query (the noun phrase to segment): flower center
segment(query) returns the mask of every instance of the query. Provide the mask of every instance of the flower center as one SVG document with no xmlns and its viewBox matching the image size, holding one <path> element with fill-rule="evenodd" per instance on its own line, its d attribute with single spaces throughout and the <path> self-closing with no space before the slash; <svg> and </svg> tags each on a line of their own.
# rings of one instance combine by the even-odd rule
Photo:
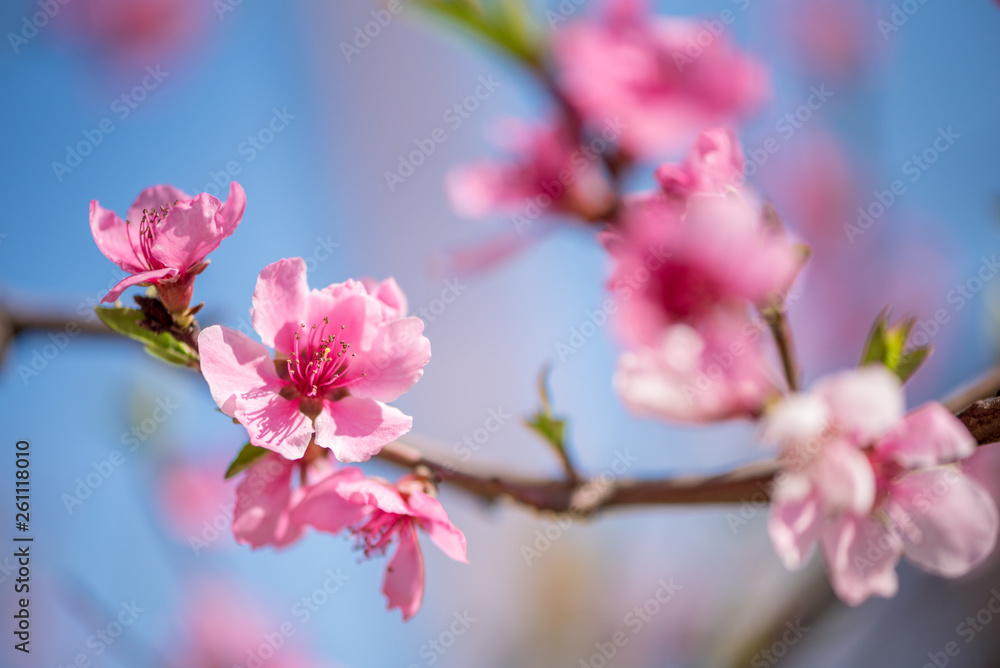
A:
<svg viewBox="0 0 1000 668">
<path fill-rule="evenodd" d="M 363 549 L 365 557 L 370 557 L 374 554 L 383 555 L 396 537 L 411 518 L 405 515 L 390 513 L 376 509 L 371 514 L 365 522 L 349 529 L 350 533 L 357 539 L 357 549 Z"/>
<path fill-rule="evenodd" d="M 864 451 L 868 459 L 873 471 L 876 483 L 876 507 L 888 495 L 891 483 L 906 472 L 904 468 L 897 462 L 891 459 L 887 459 L 879 455 L 872 447 Z"/>
<path fill-rule="evenodd" d="M 313 325 L 307 329 L 305 324 L 300 325 L 300 331 L 295 334 L 292 356 L 287 362 L 289 378 L 304 397 L 322 397 L 332 390 L 346 385 L 357 378 L 348 376 L 348 372 L 357 354 L 350 352 L 351 344 L 343 340 L 345 329 L 344 324 L 337 327 L 331 325 L 328 316 L 321 323 Z"/>
<path fill-rule="evenodd" d="M 144 209 L 138 228 L 137 238 L 133 238 L 132 230 L 136 227 L 130 221 L 126 219 L 126 230 L 130 245 L 138 260 L 149 270 L 161 269 L 165 267 L 152 253 L 152 249 L 156 236 L 158 223 L 163 221 L 170 211 L 170 205 L 166 204 L 154 209 Z"/>
</svg>

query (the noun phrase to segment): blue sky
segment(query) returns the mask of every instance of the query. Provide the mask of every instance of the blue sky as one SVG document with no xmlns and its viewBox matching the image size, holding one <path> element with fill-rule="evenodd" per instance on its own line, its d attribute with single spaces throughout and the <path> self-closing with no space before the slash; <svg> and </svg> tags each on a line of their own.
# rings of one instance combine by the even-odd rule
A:
<svg viewBox="0 0 1000 668">
<path fill-rule="evenodd" d="M 83 313 L 121 273 L 95 248 L 87 223 L 89 201 L 123 212 L 141 188 L 164 181 L 196 193 L 235 163 L 248 198 L 246 217 L 197 282 L 195 298 L 207 304 L 201 320 L 240 326 L 259 269 L 278 258 L 299 255 L 317 260 L 309 280 L 318 286 L 360 275 L 397 276 L 415 306 L 431 304 L 448 286 L 435 270 L 434 253 L 481 237 L 481 229 L 450 214 L 440 184 L 447 167 L 490 151 L 484 132 L 495 118 L 544 109 L 544 101 L 522 72 L 462 38 L 449 38 L 406 12 L 348 65 L 337 46 L 369 17 L 367 3 L 334 8 L 306 3 L 242 3 L 220 21 L 211 14 L 204 43 L 182 58 L 149 65 L 167 73 L 125 117 L 117 100 L 148 76 L 145 67 L 114 68 L 96 52 L 64 41 L 52 26 L 14 53 L 0 46 L 4 147 L 0 183 L 6 212 L 0 226 L 0 299 L 25 307 Z M 519 619 L 519 601 L 536 589 L 539 570 L 524 570 L 517 547 L 545 525 L 510 506 L 489 512 L 448 490 L 443 501 L 470 536 L 472 567 L 455 566 L 428 546 L 428 596 L 424 612 L 410 625 L 387 613 L 379 591 L 383 562 L 359 564 L 346 540 L 315 535 L 284 554 L 231 549 L 199 557 L 162 534 L 153 493 L 165 451 L 200 459 L 226 459 L 244 442 L 239 429 L 217 413 L 200 378 L 165 368 L 125 341 L 72 338 L 33 375 L 23 372 L 52 340 L 35 334 L 18 340 L 0 375 L 3 453 L 22 437 L 32 443 L 37 655 L 23 665 L 54 666 L 70 661 L 98 622 L 69 610 L 75 581 L 109 609 L 134 598 L 148 608 L 99 666 L 125 666 L 149 644 L 169 653 L 185 580 L 197 572 L 234 578 L 253 592 L 278 622 L 334 568 L 344 568 L 351 580 L 297 637 L 334 665 L 426 665 L 419 648 L 447 628 L 453 613 L 470 608 L 481 620 L 440 661 L 445 665 L 468 665 L 472 657 L 504 656 L 500 648 L 530 638 Z M 880 251 L 890 256 L 908 234 L 939 240 L 955 278 L 964 281 L 997 246 L 996 210 L 999 92 L 991 79 L 1000 55 L 997 7 L 986 1 L 954 5 L 931 0 L 888 38 L 889 51 L 863 82 L 820 112 L 865 162 L 876 183 L 891 183 L 914 152 L 924 150 L 940 128 L 952 127 L 962 137 L 905 197 L 896 223 L 879 235 Z M 599 248 L 582 233 L 556 234 L 490 275 L 462 280 L 462 298 L 426 326 L 436 354 L 419 386 L 398 405 L 415 416 L 416 431 L 450 444 L 473 432 L 497 406 L 517 415 L 532 409 L 535 372 L 600 301 L 606 263 Z M 703 431 L 630 418 L 609 387 L 618 348 L 604 331 L 552 375 L 557 407 L 572 416 L 578 456 L 590 470 L 601 470 L 629 443 L 641 455 L 633 474 L 718 468 L 761 455 L 747 444 L 753 431 L 738 425 Z M 618 589 L 642 592 L 658 579 L 659 558 L 635 556 L 629 546 L 654 554 L 694 580 L 699 560 L 734 549 L 721 513 L 700 511 L 609 517 L 563 541 L 594 555 L 586 590 L 615 609 Z M 935 396 L 993 362 L 992 285 L 961 314 L 932 384 L 919 392 Z M 398 192 L 387 192 L 382 174 L 485 74 L 496 74 L 501 89 Z M 810 82 L 793 74 L 770 39 L 772 18 L 753 2 L 733 25 L 739 40 L 775 66 L 776 97 L 744 134 L 748 144 L 772 131 L 773 119 L 799 104 Z M 558 469 L 548 453 L 513 421 L 473 462 L 549 474 Z M 129 453 L 121 435 L 159 399 L 177 405 L 144 448 Z M 124 459 L 81 506 L 67 513 L 62 497 L 117 450 Z M 104 123 L 100 141 L 73 171 L 57 175 L 51 164 Z M 660 10 L 713 16 L 737 2 L 660 2 Z M 11 2 L 0 11 L 4 33 L 36 8 L 31 2 Z M 277 114 L 284 125 L 262 149 L 247 148 Z M 622 562 L 635 566 L 617 585 L 611 575 Z M 0 475 L 11 478 L 13 456 L 3 455 Z M 910 280 L 906 272 L 884 275 L 886 283 Z M 4 618 L 9 607 L 8 583 L 3 581 Z M 4 503 L 0 519 L 8 527 L 11 507 Z M 754 557 L 775 571 L 773 556 Z"/>
</svg>

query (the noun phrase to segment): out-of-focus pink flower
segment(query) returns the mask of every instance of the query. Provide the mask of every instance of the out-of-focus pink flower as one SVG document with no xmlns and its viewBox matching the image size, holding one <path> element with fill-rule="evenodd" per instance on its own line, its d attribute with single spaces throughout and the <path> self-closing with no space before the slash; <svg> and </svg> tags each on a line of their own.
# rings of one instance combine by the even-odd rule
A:
<svg viewBox="0 0 1000 668">
<path fill-rule="evenodd" d="M 228 200 L 224 203 L 205 192 L 193 198 L 172 186 L 160 185 L 144 189 L 131 206 L 124 222 L 112 211 L 104 209 L 94 199 L 90 206 L 90 224 L 93 236 L 100 250 L 117 265 L 131 274 L 113 287 L 101 302 L 114 302 L 128 286 L 154 284 L 161 301 L 172 314 L 183 315 L 189 306 L 193 289 L 194 277 L 208 265 L 206 257 L 220 245 L 221 241 L 232 234 L 242 219 L 246 204 L 245 193 L 239 183 L 231 182 Z"/>
<path fill-rule="evenodd" d="M 204 668 L 240 665 L 265 665 L 271 668 L 315 668 L 323 664 L 303 651 L 300 633 L 293 638 L 281 635 L 281 620 L 270 617 L 257 601 L 245 596 L 246 587 L 217 577 L 200 577 L 188 582 L 182 608 L 183 630 L 170 652 L 164 653 L 167 666 L 179 668 Z M 267 639 L 275 635 L 282 636 L 284 642 L 278 651 Z"/>
<path fill-rule="evenodd" d="M 822 247 L 825 252 L 814 260 L 825 261 L 834 250 L 849 241 L 844 226 L 857 218 L 857 207 L 863 204 L 858 174 L 861 170 L 859 166 L 853 164 L 845 147 L 835 134 L 827 130 L 818 130 L 813 126 L 797 135 L 794 143 L 775 157 L 774 167 L 760 171 L 761 181 L 785 219 L 810 242 Z"/>
<path fill-rule="evenodd" d="M 869 28 L 877 23 L 877 16 L 872 5 L 861 0 L 793 0 L 774 4 L 772 22 L 779 27 L 778 34 L 787 42 L 791 52 L 787 59 L 790 64 L 815 77 L 846 79 L 872 71 L 883 50 Z"/>
<path fill-rule="evenodd" d="M 799 568 L 819 540 L 835 592 L 847 603 L 857 606 L 872 595 L 893 596 L 898 586 L 895 567 L 902 554 L 922 569 L 947 577 L 962 576 L 986 558 L 995 546 L 998 528 L 997 507 L 985 490 L 953 464 L 974 452 L 975 441 L 962 423 L 938 403 L 927 404 L 904 417 L 902 388 L 897 377 L 880 364 L 840 373 L 820 381 L 809 394 L 789 397 L 769 415 L 764 439 L 781 445 L 785 467 L 774 483 L 769 529 L 773 544 L 787 568 Z"/>
<path fill-rule="evenodd" d="M 540 216 L 570 213 L 588 219 L 604 213 L 610 205 L 612 194 L 603 173 L 599 155 L 580 146 L 570 130 L 562 123 L 530 123 L 509 119 L 497 133 L 511 157 L 508 162 L 483 161 L 458 167 L 450 172 L 446 179 L 446 188 L 454 209 L 460 216 L 481 217 L 499 213 L 514 214 L 517 231 Z"/>
<path fill-rule="evenodd" d="M 405 475 L 394 485 L 365 477 L 359 469 L 347 468 L 310 488 L 294 513 L 294 522 L 315 526 L 318 530 L 335 533 L 347 528 L 356 538 L 366 557 L 384 554 L 394 542 L 399 544 L 388 566 L 382 590 L 388 600 L 388 609 L 399 608 L 405 621 L 409 619 L 420 609 L 424 590 L 424 564 L 416 529 L 422 529 L 446 555 L 459 562 L 467 563 L 465 536 L 449 519 L 439 501 L 429 495 L 426 481 L 412 474 Z"/>
<path fill-rule="evenodd" d="M 649 18 L 643 3 L 635 0 L 607 0 L 602 20 L 585 20 L 559 29 L 554 42 L 554 55 L 558 66 L 560 86 L 584 118 L 596 122 L 619 116 L 625 125 L 620 144 L 629 155 L 650 159 L 685 144 L 703 127 L 732 121 L 755 111 L 768 95 L 769 83 L 763 66 L 734 47 L 721 24 L 716 34 L 700 21 L 675 18 Z"/>
<path fill-rule="evenodd" d="M 159 479 L 159 507 L 164 517 L 166 526 L 177 539 L 189 544 L 198 552 L 203 547 L 220 547 L 233 544 L 229 541 L 214 541 L 220 532 L 224 532 L 228 524 L 233 501 L 233 489 L 231 483 L 223 480 L 219 474 L 220 462 L 212 461 L 199 463 L 187 462 L 171 462 L 166 464 Z"/>
<path fill-rule="evenodd" d="M 776 394 L 777 379 L 770 363 L 765 359 L 758 340 L 762 330 L 760 326 L 737 314 L 720 311 L 691 325 L 683 323 L 670 325 L 661 330 L 659 344 L 640 347 L 622 354 L 615 377 L 615 387 L 631 410 L 637 413 L 666 419 L 693 422 L 708 422 L 759 413 L 764 403 Z"/>
<path fill-rule="evenodd" d="M 744 180 L 744 156 L 738 139 L 731 128 L 724 127 L 702 130 L 682 164 L 665 163 L 656 170 L 656 177 L 663 192 L 672 198 L 686 200 L 688 196 L 695 194 L 723 194 L 728 189 L 736 189 Z"/>
<path fill-rule="evenodd" d="M 776 379 L 760 342 L 761 323 L 748 320 L 749 305 L 764 306 L 786 293 L 801 265 L 801 254 L 780 231 L 764 224 L 755 194 L 742 186 L 743 162 L 740 146 L 731 130 L 704 130 L 683 163 L 660 166 L 657 175 L 662 191 L 626 200 L 618 227 L 601 238 L 616 263 L 607 287 L 618 297 L 617 332 L 631 349 L 621 357 L 615 385 L 628 405 L 637 412 L 669 419 L 701 422 L 757 414 L 776 389 Z"/>
<path fill-rule="evenodd" d="M 626 204 L 620 241 L 614 244 L 615 267 L 609 285 L 622 295 L 618 324 L 620 332 L 627 341 L 650 345 L 658 341 L 663 328 L 678 323 L 692 323 L 715 312 L 720 306 L 742 309 L 748 304 L 764 305 L 770 298 L 785 293 L 801 266 L 801 254 L 783 235 L 764 226 L 759 211 L 737 196 L 691 196 L 683 210 L 674 200 L 660 193 L 637 198 Z M 631 291 L 625 291 L 618 286 L 628 286 Z"/>
<path fill-rule="evenodd" d="M 401 317 L 407 301 L 391 278 L 368 289 L 363 282 L 351 280 L 319 290 L 308 288 L 305 263 L 300 257 L 277 261 L 261 271 L 253 297 L 252 322 L 264 345 L 223 326 L 211 326 L 199 334 L 201 368 L 219 407 L 246 427 L 252 444 L 269 449 L 290 460 L 301 458 L 311 442 L 331 450 L 340 462 L 364 461 L 411 428 L 412 419 L 388 404 L 407 391 L 421 376 L 430 356 L 430 342 L 422 335 L 423 321 L 414 317 Z M 265 346 L 275 349 L 273 361 Z"/>
<path fill-rule="evenodd" d="M 142 69 L 153 63 L 166 63 L 168 70 L 173 69 L 170 64 L 197 51 L 198 43 L 202 42 L 220 10 L 215 4 L 206 0 L 73 0 L 60 9 L 54 18 L 70 36 L 104 52 L 121 68 L 127 70 Z M 222 15 L 233 8 L 226 5 Z"/>
</svg>

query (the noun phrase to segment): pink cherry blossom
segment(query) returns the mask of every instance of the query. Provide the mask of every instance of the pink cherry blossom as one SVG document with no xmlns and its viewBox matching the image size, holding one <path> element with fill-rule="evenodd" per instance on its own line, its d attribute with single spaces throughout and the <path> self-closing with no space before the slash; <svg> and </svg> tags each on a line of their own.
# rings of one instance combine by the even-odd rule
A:
<svg viewBox="0 0 1000 668">
<path fill-rule="evenodd" d="M 90 208 L 90 225 L 96 243 L 105 256 L 131 275 L 121 281 L 103 298 L 102 302 L 114 302 L 125 289 L 134 285 L 155 285 L 161 302 L 174 315 L 184 315 L 191 300 L 194 279 L 208 264 L 206 257 L 220 245 L 221 241 L 232 234 L 242 219 L 246 204 L 244 191 L 238 183 L 231 182 L 228 200 L 224 203 L 205 192 L 193 198 L 172 186 L 160 185 L 143 190 L 132 205 L 124 223 L 114 212 L 104 209 L 93 199 Z"/>
<path fill-rule="evenodd" d="M 268 453 L 253 463 L 247 470 L 237 489 L 232 522 L 233 533 L 238 542 L 256 548 L 267 546 L 278 548 L 286 547 L 301 537 L 305 527 L 292 521 L 294 510 L 312 485 L 340 473 L 324 455 L 325 451 L 313 445 L 313 454 L 293 461 L 276 454 Z"/>
<path fill-rule="evenodd" d="M 587 218 L 602 215 L 609 207 L 613 195 L 602 172 L 598 154 L 582 149 L 570 129 L 562 123 L 528 123 L 510 119 L 497 133 L 512 158 L 506 162 L 484 161 L 462 166 L 451 171 L 446 180 L 446 186 L 453 208 L 458 214 L 469 217 L 483 217 L 498 213 L 513 213 L 517 232 L 540 216 L 571 213 Z"/>
<path fill-rule="evenodd" d="M 734 131 L 727 127 L 704 129 L 698 136 L 684 161 L 679 164 L 665 163 L 656 170 L 656 177 L 664 193 L 676 199 L 686 200 L 688 196 L 695 194 L 721 194 L 741 186 L 744 180 L 744 158 L 741 145 Z"/>
<path fill-rule="evenodd" d="M 340 462 L 366 461 L 386 444 L 411 430 L 412 419 L 388 404 L 410 389 L 421 376 L 430 356 L 430 342 L 422 335 L 423 323 L 418 317 L 403 317 L 406 299 L 392 278 L 375 285 L 352 280 L 317 290 L 308 288 L 305 262 L 300 257 L 277 261 L 261 271 L 253 297 L 252 324 L 264 344 L 223 326 L 212 326 L 201 332 L 198 339 L 202 371 L 219 407 L 246 427 L 252 444 L 269 449 L 288 459 L 300 459 L 311 442 L 331 450 Z M 272 360 L 268 346 L 276 352 Z"/>
<path fill-rule="evenodd" d="M 313 526 L 319 530 L 334 533 L 347 528 L 366 557 L 385 554 L 393 543 L 399 545 L 388 566 L 382 590 L 388 600 L 388 609 L 399 608 L 405 621 L 414 616 L 421 606 L 425 584 L 423 555 L 417 538 L 417 528 L 423 530 L 448 557 L 467 564 L 465 536 L 449 519 L 439 501 L 428 494 L 430 484 L 412 473 L 404 476 L 394 485 L 366 477 L 359 469 L 348 468 L 312 487 L 294 513 L 295 521 Z M 358 518 L 358 509 L 363 509 L 363 514 Z"/>
<path fill-rule="evenodd" d="M 773 544 L 787 568 L 801 567 L 818 541 L 821 545 L 834 590 L 847 604 L 858 605 L 873 595 L 894 596 L 898 586 L 895 567 L 902 555 L 926 571 L 948 577 L 962 576 L 985 559 L 994 548 L 998 529 L 997 507 L 986 491 L 955 463 L 973 453 L 976 444 L 966 427 L 940 404 L 929 403 L 904 416 L 902 387 L 897 378 L 882 365 L 873 365 L 820 380 L 809 394 L 792 396 L 769 414 L 765 439 L 781 445 L 786 469 L 775 479 L 769 528 Z"/>
<path fill-rule="evenodd" d="M 649 345 L 657 343 L 665 326 L 685 322 L 691 324 L 722 306 L 741 308 L 748 304 L 764 305 L 771 299 L 786 292 L 801 265 L 801 254 L 783 235 L 767 228 L 762 224 L 759 210 L 737 195 L 715 196 L 692 194 L 684 207 L 664 193 L 636 197 L 626 203 L 620 236 L 611 246 L 616 263 L 609 284 L 623 299 L 617 320 L 619 333 L 628 341 Z"/>
<path fill-rule="evenodd" d="M 661 329 L 659 342 L 622 353 L 615 377 L 615 388 L 633 412 L 669 420 L 704 422 L 759 414 L 766 401 L 777 393 L 775 371 L 763 354 L 759 343 L 762 327 L 737 314 L 721 311 L 692 325 L 680 323 Z"/>
<path fill-rule="evenodd" d="M 278 635 L 284 618 L 276 615 L 257 600 L 247 596 L 246 582 L 230 581 L 216 573 L 211 576 L 201 574 L 188 577 L 181 595 L 182 607 L 177 614 L 180 625 L 179 633 L 171 639 L 171 651 L 163 653 L 164 665 L 170 668 L 220 668 L 230 666 L 256 665 L 271 668 L 316 668 L 330 664 L 318 662 L 307 650 L 301 633 L 286 637 L 278 649 L 266 644 L 263 654 L 259 650 L 264 639 Z"/>
<path fill-rule="evenodd" d="M 644 3 L 637 0 L 608 0 L 604 3 L 605 15 L 601 20 L 590 19 L 559 27 L 553 47 L 563 91 L 585 119 L 599 122 L 603 119 L 620 117 L 625 125 L 620 142 L 629 155 L 651 159 L 690 140 L 701 128 L 741 118 L 756 110 L 767 97 L 769 86 L 765 71 L 759 63 L 734 47 L 724 32 L 714 36 L 697 20 L 647 16 Z M 704 34 L 712 38 L 705 46 Z"/>
<path fill-rule="evenodd" d="M 216 549 L 232 546 L 231 540 L 205 540 L 205 535 L 214 535 L 218 530 L 216 523 L 228 517 L 232 508 L 234 493 L 233 486 L 219 475 L 220 467 L 225 468 L 225 462 L 212 459 L 204 461 L 168 461 L 158 468 L 158 508 L 164 519 L 164 525 L 177 540 L 191 546 L 197 555 L 202 549 Z"/>
<path fill-rule="evenodd" d="M 203 0 L 75 0 L 62 5 L 53 18 L 70 40 L 81 42 L 83 47 L 101 52 L 120 71 L 119 76 L 135 78 L 135 74 L 154 63 L 160 77 L 146 80 L 156 82 L 174 73 L 179 61 L 200 53 L 207 40 L 208 34 L 219 16 L 232 8 L 220 5 L 215 7 Z"/>
</svg>

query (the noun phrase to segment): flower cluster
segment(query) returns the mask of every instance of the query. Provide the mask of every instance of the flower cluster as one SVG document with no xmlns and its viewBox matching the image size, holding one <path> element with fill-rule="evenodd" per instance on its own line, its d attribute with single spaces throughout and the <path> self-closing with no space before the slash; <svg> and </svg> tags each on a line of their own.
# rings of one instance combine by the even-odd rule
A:
<svg viewBox="0 0 1000 668">
<path fill-rule="evenodd" d="M 965 425 L 938 403 L 928 403 L 905 415 L 900 379 L 881 365 L 871 365 L 820 379 L 808 394 L 796 394 L 783 399 L 767 416 L 765 439 L 780 445 L 784 467 L 773 489 L 769 531 L 778 554 L 788 568 L 801 568 L 814 545 L 819 541 L 835 591 L 844 601 L 856 606 L 872 595 L 892 597 L 899 587 L 894 568 L 902 555 L 924 570 L 947 577 L 961 577 L 989 556 L 997 540 L 998 510 L 990 495 L 961 469 L 959 462 L 973 453 L 976 444 Z"/>
<path fill-rule="evenodd" d="M 741 186 L 743 165 L 742 152 L 734 135 L 726 129 L 705 130 L 681 165 L 665 164 L 657 170 L 659 190 L 627 199 L 617 227 L 605 237 L 615 264 L 610 284 L 612 288 L 632 278 L 630 292 L 619 294 L 618 331 L 631 349 L 622 356 L 615 382 L 625 401 L 636 411 L 669 419 L 700 422 L 757 414 L 776 391 L 777 375 L 767 360 L 760 336 L 760 320 L 750 319 L 750 307 L 763 308 L 780 301 L 799 269 L 802 255 L 779 231 L 766 226 L 754 194 Z"/>
<path fill-rule="evenodd" d="M 902 556 L 925 570 L 951 578 L 967 573 L 993 552 L 999 530 L 995 501 L 961 467 L 977 444 L 962 422 L 935 402 L 905 413 L 902 385 L 930 351 L 905 348 L 912 322 L 888 328 L 880 316 L 859 368 L 835 373 L 801 394 L 786 310 L 789 292 L 809 253 L 794 242 L 765 198 L 746 185 L 743 152 L 732 124 L 758 107 L 768 94 L 768 79 L 756 60 L 738 50 L 720 28 L 705 45 L 702 23 L 646 16 L 641 0 L 606 0 L 602 17 L 584 19 L 560 31 L 544 54 L 514 49 L 551 93 L 557 109 L 542 123 L 509 123 L 502 137 L 513 157 L 506 162 L 484 161 L 450 172 L 445 185 L 457 213 L 477 217 L 511 212 L 518 234 L 528 218 L 544 214 L 577 220 L 607 251 L 614 328 L 623 348 L 612 383 L 626 405 L 637 414 L 686 423 L 715 423 L 736 418 L 760 421 L 763 441 L 779 451 L 768 530 L 777 553 L 788 569 L 800 568 L 819 543 L 836 593 L 851 605 L 897 592 L 895 567 Z M 420 319 L 407 315 L 407 299 L 395 281 L 351 280 L 311 289 L 302 258 L 279 259 L 261 270 L 252 299 L 252 325 L 260 340 L 217 324 L 200 331 L 191 304 L 195 277 L 208 267 L 207 256 L 237 229 L 246 205 L 243 189 L 233 182 L 225 204 L 205 192 L 193 198 L 170 186 L 149 187 L 138 196 L 124 221 L 92 201 L 89 222 L 99 250 L 129 274 L 103 300 L 112 303 L 130 286 L 148 287 L 138 309 L 104 309 L 103 320 L 166 360 L 200 369 L 220 410 L 245 428 L 250 440 L 229 471 L 242 472 L 231 529 L 241 544 L 282 548 L 299 540 L 309 527 L 324 533 L 349 534 L 366 558 L 393 550 L 382 588 L 390 607 L 409 620 L 422 605 L 424 568 L 418 529 L 453 560 L 466 563 L 466 541 L 436 498 L 436 484 L 417 470 L 393 484 L 343 464 L 365 462 L 411 430 L 413 419 L 391 404 L 418 382 L 432 353 Z M 625 194 L 631 169 L 693 142 L 684 160 L 659 164 L 653 191 Z M 564 423 L 550 416 L 544 391 L 545 412 L 531 425 L 558 449 L 572 485 L 579 482 L 563 442 Z M 480 260 L 508 255 L 524 241 L 499 246 Z"/>
<path fill-rule="evenodd" d="M 737 418 L 763 421 L 765 442 L 779 446 L 780 473 L 774 486 L 770 533 L 778 553 L 788 568 L 800 567 L 819 541 L 837 594 L 854 605 L 874 594 L 890 597 L 896 590 L 895 566 L 901 555 L 928 571 L 953 578 L 971 570 L 992 551 L 998 534 L 995 502 L 960 468 L 977 444 L 963 424 L 936 403 L 903 416 L 902 383 L 929 353 L 928 347 L 905 351 L 910 324 L 869 346 L 862 358 L 868 365 L 821 380 L 809 395 L 798 394 L 798 372 L 786 312 L 792 286 L 810 251 L 791 240 L 773 208 L 746 183 L 743 152 L 732 124 L 756 110 L 768 95 L 768 78 L 758 62 L 735 47 L 721 24 L 709 31 L 707 22 L 647 16 L 642 0 L 604 0 L 599 14 L 560 27 L 541 66 L 531 62 L 558 109 L 544 122 L 519 124 L 504 136 L 511 157 L 505 162 L 484 161 L 452 171 L 446 185 L 454 208 L 461 215 L 511 214 L 518 234 L 539 214 L 572 219 L 596 232 L 613 267 L 606 287 L 614 298 L 614 328 L 623 346 L 613 384 L 626 405 L 637 414 L 686 423 L 712 423 Z M 631 171 L 693 141 L 685 159 L 656 167 L 654 191 L 634 194 L 620 192 Z"/>
<path fill-rule="evenodd" d="M 450 521 L 440 502 L 432 496 L 434 488 L 430 481 L 412 474 L 406 475 L 393 485 L 379 479 L 369 478 L 357 467 L 336 468 L 315 445 L 301 460 L 291 461 L 275 454 L 265 455 L 249 468 L 237 489 L 233 529 L 236 539 L 255 548 L 265 546 L 284 547 L 301 538 L 307 526 L 331 534 L 346 532 L 353 536 L 365 557 L 382 556 L 393 544 L 398 546 L 387 568 L 383 589 L 390 609 L 399 608 L 405 621 L 420 609 L 424 588 L 423 556 L 417 539 L 417 529 L 422 529 L 443 552 L 456 561 L 467 563 L 465 536 Z M 296 472 L 302 483 L 294 487 Z"/>
<path fill-rule="evenodd" d="M 364 462 L 411 429 L 413 419 L 389 404 L 416 384 L 432 354 L 420 318 L 407 316 L 407 299 L 395 281 L 352 280 L 310 290 L 302 258 L 282 259 L 262 269 L 253 295 L 252 324 L 261 341 L 218 324 L 199 331 L 190 305 L 195 277 L 209 265 L 206 256 L 237 228 L 245 207 L 244 190 L 234 182 L 225 205 L 206 193 L 193 198 L 165 184 L 144 190 L 132 205 L 126 222 L 92 202 L 91 228 L 101 251 L 131 275 L 116 285 L 103 301 L 114 301 L 131 285 L 151 286 L 155 300 L 145 296 L 143 318 L 157 302 L 174 323 L 143 323 L 158 330 L 196 332 L 199 366 L 221 411 L 246 427 L 251 447 L 263 449 L 248 469 L 237 491 L 232 530 L 238 541 L 253 546 L 285 547 L 300 538 L 308 525 L 333 534 L 347 528 L 356 538 L 366 557 L 383 554 L 392 543 L 400 544 L 388 570 L 384 590 L 391 608 L 399 608 L 408 620 L 420 607 L 424 585 L 423 562 L 416 534 L 418 526 L 453 559 L 466 562 L 464 535 L 449 522 L 430 482 L 410 474 L 393 486 L 366 477 L 359 468 L 337 468 L 334 462 Z"/>
</svg>

